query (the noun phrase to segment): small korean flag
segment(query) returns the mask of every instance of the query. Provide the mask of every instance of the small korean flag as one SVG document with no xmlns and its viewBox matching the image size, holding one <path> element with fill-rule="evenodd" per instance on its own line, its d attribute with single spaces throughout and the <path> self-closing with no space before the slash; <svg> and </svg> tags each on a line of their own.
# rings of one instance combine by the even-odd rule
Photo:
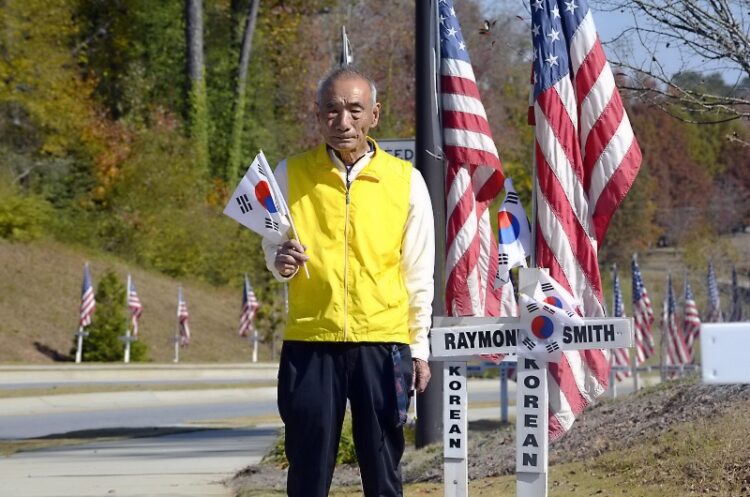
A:
<svg viewBox="0 0 750 497">
<path fill-rule="evenodd" d="M 227 215 L 246 227 L 275 243 L 279 244 L 284 241 L 284 236 L 291 226 L 287 215 L 288 209 L 276 183 L 275 178 L 261 151 L 253 161 L 231 197 L 223 212 Z"/>
<path fill-rule="evenodd" d="M 519 355 L 536 359 L 547 362 L 559 362 L 561 355 L 561 349 L 563 329 L 567 325 L 583 325 L 583 320 L 580 316 L 531 297 L 522 293 L 520 296 L 521 328 L 519 335 L 518 350 Z"/>
<path fill-rule="evenodd" d="M 538 284 L 533 296 L 536 299 L 564 310 L 569 314 L 583 315 L 582 307 L 579 300 L 574 297 L 547 273 L 540 272 L 538 278 Z"/>
<path fill-rule="evenodd" d="M 506 192 L 506 197 L 498 212 L 498 268 L 495 281 L 495 288 L 499 288 L 509 280 L 509 270 L 517 266 L 526 267 L 526 258 L 530 252 L 530 245 L 531 241 L 530 226 L 527 215 L 513 186 L 511 178 L 506 178 L 504 187 Z"/>
</svg>

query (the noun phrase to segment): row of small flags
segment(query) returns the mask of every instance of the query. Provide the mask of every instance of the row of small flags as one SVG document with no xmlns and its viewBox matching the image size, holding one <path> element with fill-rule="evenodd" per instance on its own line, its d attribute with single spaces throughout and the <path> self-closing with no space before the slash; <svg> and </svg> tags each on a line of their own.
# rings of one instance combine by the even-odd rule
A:
<svg viewBox="0 0 750 497">
<path fill-rule="evenodd" d="M 507 178 L 505 182 L 506 196 L 498 211 L 498 269 L 495 285 L 502 290 L 501 315 L 518 316 L 518 309 L 510 271 L 514 266 L 526 267 L 526 258 L 530 251 L 530 224 L 511 180 Z M 680 366 L 695 363 L 695 347 L 699 339 L 701 319 L 690 283 L 686 275 L 684 285 L 683 311 L 681 320 L 677 315 L 677 304 L 670 274 L 668 281 L 661 322 L 664 338 L 664 365 L 669 366 Z M 653 337 L 654 311 L 635 254 L 631 264 L 632 286 L 632 308 L 635 332 L 635 362 L 637 366 L 642 364 L 657 352 Z M 718 286 L 713 262 L 709 262 L 707 276 L 708 309 L 704 318 L 704 322 L 720 322 L 725 319 L 720 306 Z M 629 349 L 614 349 L 612 357 L 613 365 L 618 366 L 616 376 L 618 381 L 630 376 L 631 359 Z M 619 276 L 616 267 L 612 271 L 613 285 L 612 317 L 626 317 L 625 308 Z M 732 304 L 729 321 L 743 321 L 742 301 L 737 280 L 737 270 L 732 267 Z M 499 361 L 500 357 L 485 357 Z"/>
<path fill-rule="evenodd" d="M 702 322 L 689 279 L 685 276 L 683 291 L 682 316 L 678 316 L 677 302 L 671 274 L 667 278 L 667 287 L 662 310 L 661 323 L 663 338 L 663 364 L 668 367 L 676 367 L 694 364 L 696 352 Z M 652 328 L 655 321 L 654 311 L 635 256 L 632 261 L 633 301 L 633 315 L 635 327 L 635 359 L 636 366 L 640 365 L 656 353 Z M 720 322 L 724 320 L 720 305 L 718 288 L 714 266 L 710 261 L 707 274 L 708 298 L 708 309 L 702 321 L 709 322 Z M 730 313 L 730 321 L 742 321 L 742 301 L 737 280 L 736 268 L 732 268 L 732 308 Z M 615 350 L 613 357 L 613 364 L 620 367 L 616 375 L 618 381 L 630 375 L 630 360 L 628 349 Z M 613 273 L 613 314 L 616 318 L 625 316 L 621 287 L 615 267 Z"/>
<path fill-rule="evenodd" d="M 92 319 L 96 306 L 95 296 L 89 264 L 85 262 L 83 274 L 79 319 L 79 331 L 83 331 L 87 327 L 92 324 Z M 246 338 L 253 330 L 253 323 L 259 304 L 247 275 L 244 275 L 242 305 L 238 335 Z M 133 337 L 137 337 L 139 333 L 139 322 L 143 312 L 143 307 L 130 274 L 128 274 L 127 287 L 127 307 L 130 314 L 130 328 Z M 186 301 L 184 297 L 182 287 L 178 286 L 177 325 L 180 345 L 185 346 L 190 343 L 191 334 L 189 324 L 189 313 Z"/>
</svg>

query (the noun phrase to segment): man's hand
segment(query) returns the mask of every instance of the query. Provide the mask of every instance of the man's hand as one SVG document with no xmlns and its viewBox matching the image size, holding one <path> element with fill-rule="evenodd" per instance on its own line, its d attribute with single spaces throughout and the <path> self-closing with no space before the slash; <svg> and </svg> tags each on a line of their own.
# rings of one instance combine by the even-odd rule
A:
<svg viewBox="0 0 750 497">
<path fill-rule="evenodd" d="M 306 246 L 302 245 L 296 240 L 289 240 L 280 245 L 277 251 L 274 263 L 277 270 L 283 277 L 287 277 L 293 274 L 309 257 L 305 254 Z"/>
<path fill-rule="evenodd" d="M 412 385 L 418 394 L 423 393 L 427 387 L 429 381 L 431 377 L 431 373 L 428 362 L 423 360 L 414 358 L 413 361 L 413 366 Z"/>
</svg>

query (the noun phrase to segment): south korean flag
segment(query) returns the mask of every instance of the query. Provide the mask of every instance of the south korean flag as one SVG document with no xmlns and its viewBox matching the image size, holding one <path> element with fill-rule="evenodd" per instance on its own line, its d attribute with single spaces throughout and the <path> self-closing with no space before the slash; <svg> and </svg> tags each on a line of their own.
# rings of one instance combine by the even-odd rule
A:
<svg viewBox="0 0 750 497">
<path fill-rule="evenodd" d="M 572 325 L 583 325 L 583 320 L 580 316 L 531 297 L 521 293 L 520 300 L 521 321 L 517 347 L 519 355 L 547 362 L 559 362 L 562 353 L 561 349 L 563 328 Z"/>
<path fill-rule="evenodd" d="M 526 258 L 530 252 L 531 238 L 529 221 L 520 199 L 513 186 L 511 178 L 506 178 L 504 187 L 507 195 L 498 211 L 498 267 L 494 284 L 495 288 L 499 288 L 509 281 L 509 270 L 516 266 L 527 267 Z"/>
<path fill-rule="evenodd" d="M 580 301 L 574 297 L 563 287 L 546 272 L 540 271 L 538 274 L 538 283 L 533 296 L 536 299 L 561 309 L 565 311 L 569 314 L 583 315 L 583 310 Z"/>
<path fill-rule="evenodd" d="M 260 152 L 255 158 L 231 197 L 223 212 L 227 215 L 246 227 L 275 243 L 280 244 L 285 240 L 284 236 L 291 227 L 286 203 L 279 189 L 274 176 L 262 152 Z"/>
</svg>

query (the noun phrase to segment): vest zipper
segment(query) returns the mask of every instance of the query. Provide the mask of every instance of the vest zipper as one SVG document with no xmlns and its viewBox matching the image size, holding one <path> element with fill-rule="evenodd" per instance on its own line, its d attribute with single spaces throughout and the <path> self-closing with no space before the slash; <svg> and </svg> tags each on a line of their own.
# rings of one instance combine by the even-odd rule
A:
<svg viewBox="0 0 750 497">
<path fill-rule="evenodd" d="M 344 321 L 343 325 L 344 337 L 344 342 L 347 342 L 348 328 L 348 257 L 349 240 L 348 236 L 350 193 L 351 182 L 349 177 L 351 169 L 349 166 L 345 166 L 346 172 L 345 191 L 346 189 L 345 222 L 345 228 L 344 267 L 344 302 L 343 306 L 344 314 Z"/>
</svg>

